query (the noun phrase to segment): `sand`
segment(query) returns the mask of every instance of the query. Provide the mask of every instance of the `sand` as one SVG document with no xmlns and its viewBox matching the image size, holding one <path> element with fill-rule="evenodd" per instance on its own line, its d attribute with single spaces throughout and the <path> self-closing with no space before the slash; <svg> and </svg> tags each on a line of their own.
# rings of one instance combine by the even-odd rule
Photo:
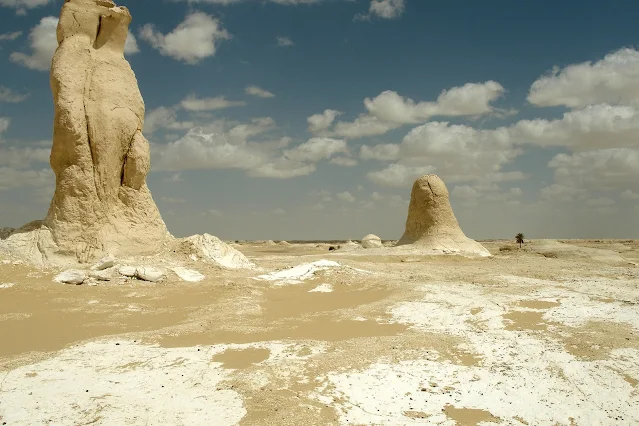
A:
<svg viewBox="0 0 639 426">
<path fill-rule="evenodd" d="M 190 263 L 156 284 L 137 280 L 100 282 L 95 286 L 54 283 L 58 271 L 45 271 L 0 260 L 0 420 L 8 425 L 55 424 L 161 424 L 272 425 L 323 424 L 557 425 L 636 424 L 639 420 L 639 241 L 573 241 L 555 257 L 541 254 L 532 246 L 519 250 L 509 241 L 481 242 L 495 256 L 469 259 L 461 256 L 372 255 L 328 251 L 328 244 L 268 245 L 244 243 L 240 249 L 258 269 L 220 269 L 217 265 L 198 262 L 196 271 Z M 574 246 L 605 251 L 576 250 Z"/>
</svg>

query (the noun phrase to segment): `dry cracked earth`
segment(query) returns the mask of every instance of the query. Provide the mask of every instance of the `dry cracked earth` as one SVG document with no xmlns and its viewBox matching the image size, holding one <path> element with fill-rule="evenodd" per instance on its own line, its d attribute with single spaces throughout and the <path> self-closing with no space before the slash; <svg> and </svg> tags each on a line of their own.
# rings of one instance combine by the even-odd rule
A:
<svg viewBox="0 0 639 426">
<path fill-rule="evenodd" d="M 159 284 L 136 281 L 75 286 L 52 282 L 56 271 L 43 271 L 0 260 L 0 424 L 13 425 L 237 425 L 416 425 L 639 425 L 639 241 L 572 241 L 577 246 L 615 249 L 624 262 L 604 262 L 585 256 L 533 252 L 503 241 L 483 242 L 495 256 L 472 260 L 456 256 L 369 256 L 364 253 L 328 252 L 328 245 L 267 246 L 247 243 L 237 247 L 262 269 L 231 271 L 194 263 L 187 266 L 207 275 L 204 281 L 189 284 L 173 277 Z M 285 268 L 317 262 L 294 270 Z"/>
</svg>

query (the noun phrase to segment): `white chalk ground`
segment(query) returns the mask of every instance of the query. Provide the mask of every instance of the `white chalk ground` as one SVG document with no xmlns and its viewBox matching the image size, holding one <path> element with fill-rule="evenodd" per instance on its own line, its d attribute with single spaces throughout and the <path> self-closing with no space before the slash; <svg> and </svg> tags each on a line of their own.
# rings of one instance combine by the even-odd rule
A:
<svg viewBox="0 0 639 426">
<path fill-rule="evenodd" d="M 393 425 L 423 423 L 454 426 L 455 422 L 446 416 L 443 410 L 446 406 L 485 410 L 502 420 L 494 423 L 484 421 L 480 424 L 533 425 L 582 425 L 639 424 L 639 393 L 623 375 L 639 381 L 639 351 L 632 349 L 614 349 L 607 360 L 583 361 L 566 352 L 558 341 L 526 331 L 511 331 L 504 329 L 508 322 L 502 317 L 508 310 L 504 307 L 517 300 L 511 295 L 486 294 L 479 288 L 468 284 L 434 283 L 423 287 L 425 296 L 421 301 L 400 303 L 391 310 L 394 320 L 422 331 L 451 334 L 462 337 L 468 342 L 460 348 L 481 357 L 480 366 L 463 366 L 440 360 L 437 353 L 430 351 L 417 360 L 390 364 L 380 362 L 360 371 L 337 372 L 328 374 L 316 397 L 325 402 L 339 400 L 340 424 L 374 424 Z M 519 300 L 560 300 L 561 305 L 547 311 L 543 318 L 573 326 L 592 320 L 624 322 L 639 330 L 638 306 L 593 301 L 586 296 L 548 288 Z M 403 414 L 412 411 L 426 414 L 426 419 L 407 419 Z M 521 279 L 519 285 L 525 285 L 526 279 Z M 512 283 L 517 277 L 508 277 Z"/>
<path fill-rule="evenodd" d="M 303 356 L 298 355 L 300 345 L 277 342 L 267 342 L 251 344 L 219 345 L 205 347 L 167 348 L 119 340 L 104 340 L 67 348 L 48 360 L 18 368 L 6 373 L 0 373 L 0 419 L 8 425 L 54 424 L 59 425 L 99 424 L 106 425 L 236 425 L 247 413 L 240 395 L 223 384 L 233 370 L 225 369 L 222 363 L 212 361 L 213 356 L 229 349 L 265 348 L 270 351 L 269 358 L 262 363 L 301 362 L 322 350 L 318 347 Z M 255 386 L 263 386 L 264 382 L 255 376 Z"/>
<path fill-rule="evenodd" d="M 15 283 L 1 283 L 0 285 L 0 289 L 5 289 L 10 288 L 15 286 Z"/>
<path fill-rule="evenodd" d="M 308 291 L 310 292 L 318 292 L 329 293 L 334 291 L 332 285 L 325 283 L 323 284 L 321 284 L 311 290 Z"/>
</svg>

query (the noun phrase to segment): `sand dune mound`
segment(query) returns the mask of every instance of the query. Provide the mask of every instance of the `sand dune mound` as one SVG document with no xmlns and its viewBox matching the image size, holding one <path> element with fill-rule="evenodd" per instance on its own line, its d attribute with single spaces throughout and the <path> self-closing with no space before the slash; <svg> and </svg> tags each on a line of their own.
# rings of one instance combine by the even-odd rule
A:
<svg viewBox="0 0 639 426">
<path fill-rule="evenodd" d="M 456 253 L 468 255 L 490 256 L 489 251 L 480 244 L 473 240 L 466 237 L 460 227 L 450 204 L 448 191 L 444 183 L 437 175 L 430 174 L 419 177 L 413 185 L 406 224 L 405 232 L 396 246 L 418 250 L 426 254 L 452 254 Z"/>
<path fill-rule="evenodd" d="M 546 257 L 557 258 L 588 258 L 595 261 L 616 263 L 617 262 L 625 262 L 625 260 L 617 251 L 611 250 L 580 246 L 561 242 L 556 240 L 548 239 L 534 240 L 528 241 L 525 247 L 526 250 L 538 253 Z"/>
</svg>

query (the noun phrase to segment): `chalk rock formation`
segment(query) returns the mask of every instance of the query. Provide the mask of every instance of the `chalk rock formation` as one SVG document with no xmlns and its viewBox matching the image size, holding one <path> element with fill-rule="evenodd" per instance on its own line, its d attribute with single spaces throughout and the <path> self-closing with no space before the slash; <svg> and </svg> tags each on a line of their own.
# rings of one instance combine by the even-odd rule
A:
<svg viewBox="0 0 639 426">
<path fill-rule="evenodd" d="M 211 262 L 225 268 L 232 269 L 253 269 L 256 265 L 249 261 L 241 252 L 226 244 L 218 238 L 209 234 L 204 234 L 200 235 L 194 235 L 186 238 L 175 240 L 174 244 L 174 252 L 181 253 L 187 256 L 194 256 L 204 261 Z"/>
<path fill-rule="evenodd" d="M 455 253 L 485 256 L 490 256 L 489 251 L 475 241 L 466 237 L 460 227 L 450 204 L 448 191 L 444 183 L 437 175 L 431 174 L 419 177 L 413 185 L 406 224 L 405 232 L 398 242 L 397 246 L 411 245 L 412 247 L 428 253 Z"/>
<path fill-rule="evenodd" d="M 381 241 L 380 237 L 377 236 L 373 234 L 370 234 L 366 236 L 361 240 L 361 244 L 362 248 L 368 249 L 373 248 L 379 248 L 383 247 L 382 241 Z"/>
<path fill-rule="evenodd" d="M 58 47 L 53 58 L 50 80 L 54 101 L 54 129 L 50 164 L 56 176 L 56 189 L 45 221 L 25 230 L 18 230 L 4 242 L 16 254 L 41 264 L 60 263 L 55 257 L 71 258 L 79 262 L 88 262 L 107 254 L 142 254 L 157 251 L 170 236 L 145 182 L 150 166 L 149 143 L 142 134 L 145 106 L 134 74 L 123 53 L 131 16 L 127 8 L 117 6 L 110 0 L 66 0 L 62 8 L 57 31 Z M 35 248 L 41 253 L 28 253 Z"/>
</svg>

